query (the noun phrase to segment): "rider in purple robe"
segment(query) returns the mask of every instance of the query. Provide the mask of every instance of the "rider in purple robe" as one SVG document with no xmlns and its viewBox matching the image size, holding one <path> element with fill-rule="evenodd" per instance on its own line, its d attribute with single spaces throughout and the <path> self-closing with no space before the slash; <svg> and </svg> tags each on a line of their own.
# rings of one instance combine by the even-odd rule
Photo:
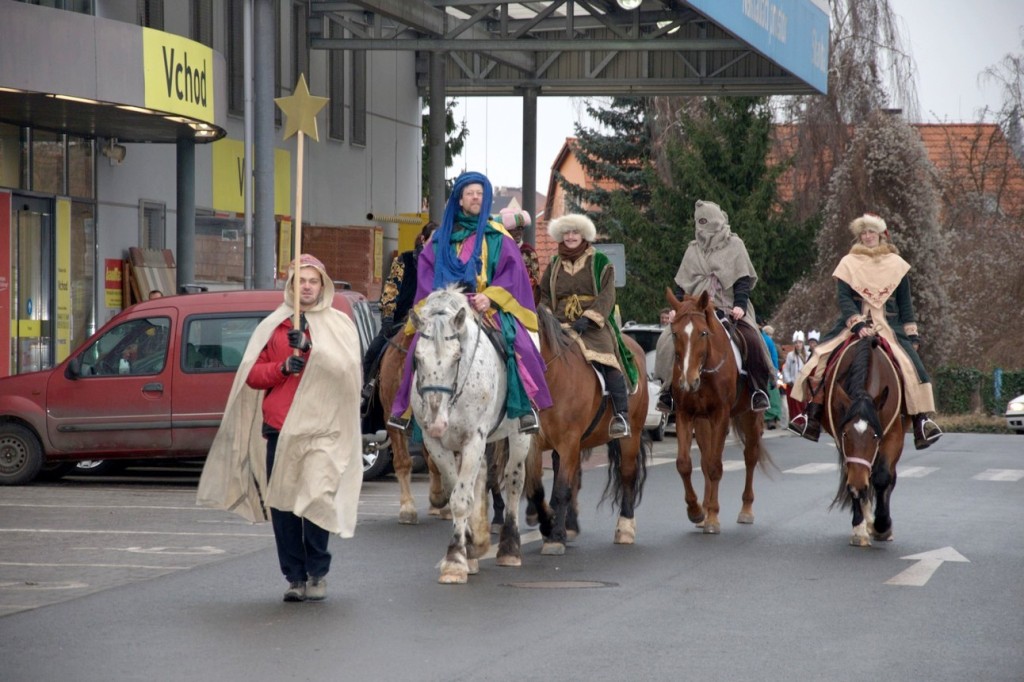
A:
<svg viewBox="0 0 1024 682">
<path fill-rule="evenodd" d="M 500 330 L 508 352 L 506 413 L 509 418 L 520 418 L 520 432 L 534 432 L 540 429 L 536 410 L 550 407 L 552 402 L 544 376 L 544 364 L 538 347 L 529 334 L 537 332 L 537 316 L 530 279 L 516 243 L 501 224 L 489 219 L 493 191 L 489 181 L 482 173 L 466 172 L 457 179 L 440 225 L 421 253 L 417 268 L 418 285 L 414 306 L 418 304 L 433 291 L 458 283 L 466 293 L 471 307 L 489 324 Z M 414 371 L 413 358 L 417 336 L 410 346 L 388 424 L 402 431 L 410 426 L 410 393 Z M 409 323 L 405 333 L 414 332 Z"/>
</svg>

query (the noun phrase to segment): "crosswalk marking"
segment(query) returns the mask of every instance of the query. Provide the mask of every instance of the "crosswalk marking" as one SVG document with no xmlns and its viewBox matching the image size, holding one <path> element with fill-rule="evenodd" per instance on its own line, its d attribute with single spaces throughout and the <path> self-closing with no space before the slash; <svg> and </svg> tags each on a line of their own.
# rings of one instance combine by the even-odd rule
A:
<svg viewBox="0 0 1024 682">
<path fill-rule="evenodd" d="M 834 471 L 836 470 L 838 465 L 835 463 L 807 463 L 794 468 L 785 470 L 784 473 L 805 475 L 808 474 L 815 474 Z"/>
<path fill-rule="evenodd" d="M 922 478 L 938 470 L 938 467 L 912 466 L 897 469 L 897 474 L 899 478 Z"/>
<path fill-rule="evenodd" d="M 1024 470 L 1018 469 L 989 469 L 972 477 L 974 480 L 991 481 L 1004 481 L 1015 482 L 1024 478 Z"/>
</svg>

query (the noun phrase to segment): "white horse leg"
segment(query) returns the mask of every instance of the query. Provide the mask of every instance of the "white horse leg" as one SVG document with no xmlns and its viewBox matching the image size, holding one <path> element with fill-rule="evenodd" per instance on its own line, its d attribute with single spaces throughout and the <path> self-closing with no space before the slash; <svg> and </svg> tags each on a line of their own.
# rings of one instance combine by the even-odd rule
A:
<svg viewBox="0 0 1024 682">
<path fill-rule="evenodd" d="M 853 527 L 853 531 L 850 540 L 851 546 L 866 547 L 870 547 L 871 543 L 870 532 L 873 532 L 873 509 L 870 500 L 865 498 L 860 500 L 855 500 L 854 504 L 860 503 L 863 519 L 860 523 Z"/>
<path fill-rule="evenodd" d="M 516 567 L 522 566 L 521 539 L 518 521 L 519 506 L 525 483 L 527 458 L 529 454 L 533 436 L 517 433 L 508 439 L 508 455 L 504 471 L 504 495 L 506 499 L 506 512 L 499 536 L 499 545 L 496 558 L 497 566 Z"/>
<path fill-rule="evenodd" d="M 467 538 L 471 535 L 470 524 L 478 489 L 481 485 L 480 478 L 484 456 L 484 443 L 481 437 L 475 436 L 465 445 L 461 454 L 457 474 L 449 496 L 449 503 L 453 519 L 453 534 L 445 558 L 441 561 L 439 582 L 446 584 L 463 584 L 467 582 L 469 573 Z M 451 452 L 451 469 L 455 469 L 455 455 Z M 448 467 L 447 460 L 441 468 L 443 475 Z M 445 461 L 450 453 L 445 452 Z M 444 476 L 447 485 L 448 476 Z"/>
</svg>

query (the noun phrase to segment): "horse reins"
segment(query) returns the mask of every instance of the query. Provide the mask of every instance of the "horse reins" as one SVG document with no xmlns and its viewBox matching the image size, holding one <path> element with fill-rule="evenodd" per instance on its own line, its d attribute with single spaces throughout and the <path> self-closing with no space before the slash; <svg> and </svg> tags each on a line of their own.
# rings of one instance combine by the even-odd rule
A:
<svg viewBox="0 0 1024 682">
<path fill-rule="evenodd" d="M 870 461 L 856 457 L 847 457 L 845 450 L 845 430 L 837 442 L 838 449 L 843 458 L 844 465 L 857 464 L 865 466 L 871 470 L 879 452 L 881 439 L 889 432 L 900 413 L 902 405 L 902 389 L 897 392 L 897 405 L 888 423 L 884 426 L 881 434 L 874 434 L 875 448 Z M 838 375 L 838 369 L 843 357 L 855 344 L 846 344 L 835 363 L 836 371 L 832 372 L 829 378 L 829 397 L 833 394 Z M 896 369 L 888 353 L 881 353 L 898 380 L 900 375 Z M 833 434 L 836 430 L 835 420 L 833 410 L 829 409 L 828 414 L 829 423 Z"/>
</svg>

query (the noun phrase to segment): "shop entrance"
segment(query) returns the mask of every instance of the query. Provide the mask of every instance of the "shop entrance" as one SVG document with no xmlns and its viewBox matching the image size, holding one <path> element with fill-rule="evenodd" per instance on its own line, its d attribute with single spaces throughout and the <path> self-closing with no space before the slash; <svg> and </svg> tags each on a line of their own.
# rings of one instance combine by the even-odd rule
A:
<svg viewBox="0 0 1024 682">
<path fill-rule="evenodd" d="M 54 223 L 52 200 L 14 195 L 12 199 L 13 217 L 11 240 L 11 293 L 12 317 L 11 372 L 16 374 L 47 369 L 53 366 L 54 349 L 52 304 Z"/>
</svg>

